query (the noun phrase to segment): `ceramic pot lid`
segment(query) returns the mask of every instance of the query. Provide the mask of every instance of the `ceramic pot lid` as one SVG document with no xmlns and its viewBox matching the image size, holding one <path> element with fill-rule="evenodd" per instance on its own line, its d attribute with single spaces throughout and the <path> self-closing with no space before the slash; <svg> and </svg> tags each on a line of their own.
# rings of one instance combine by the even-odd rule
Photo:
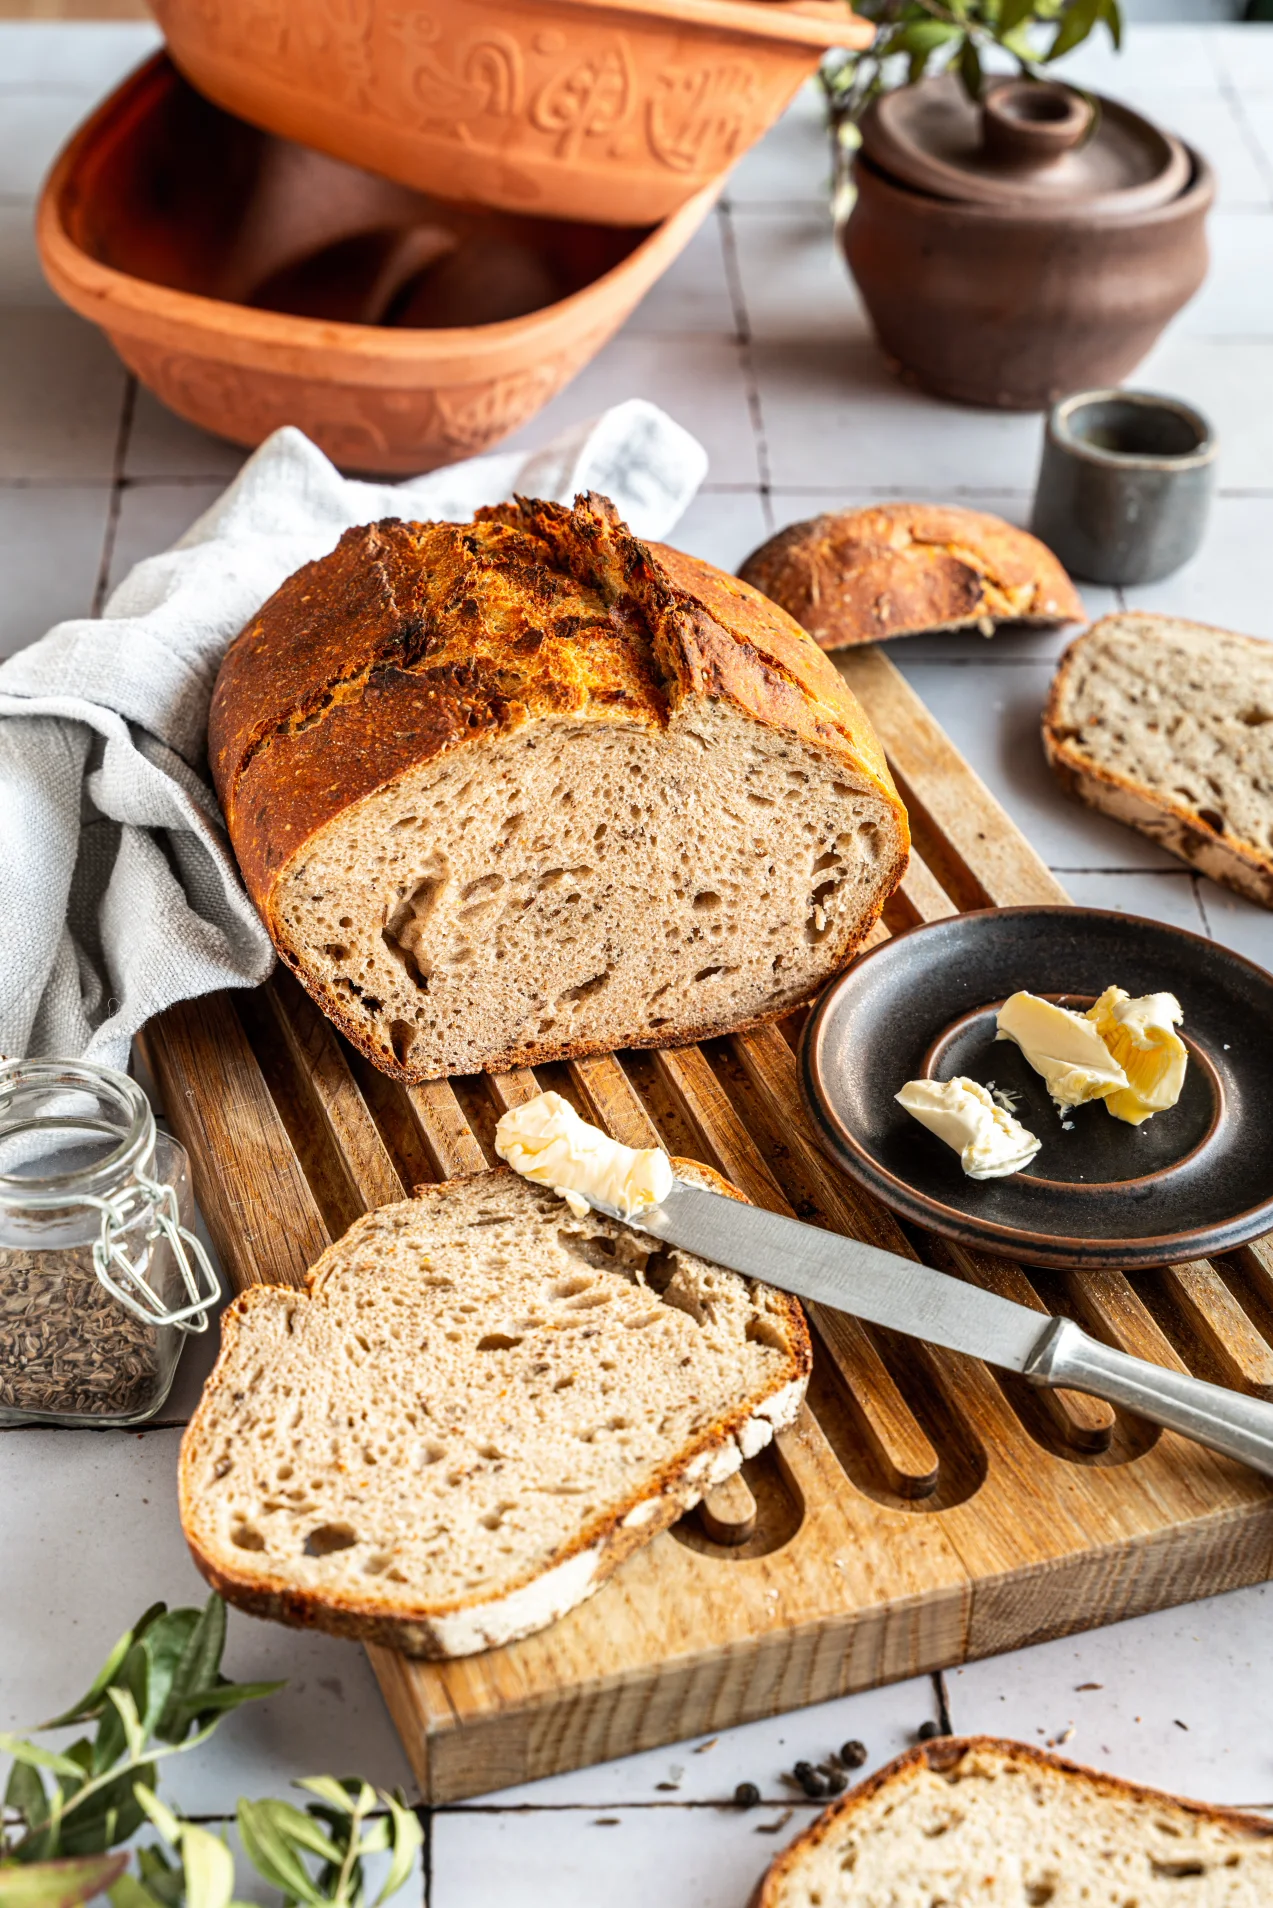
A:
<svg viewBox="0 0 1273 1908">
<path fill-rule="evenodd" d="M 1117 101 L 1089 98 L 1057 83 L 1010 78 L 988 83 L 980 104 L 970 100 L 956 77 L 946 75 L 882 94 L 863 115 L 863 151 L 876 166 L 903 183 L 931 195 L 960 202 L 1012 206 L 1042 214 L 1074 213 L 1100 217 L 1143 212 L 1176 199 L 1188 182 L 1191 167 L 1183 144 Z"/>
</svg>

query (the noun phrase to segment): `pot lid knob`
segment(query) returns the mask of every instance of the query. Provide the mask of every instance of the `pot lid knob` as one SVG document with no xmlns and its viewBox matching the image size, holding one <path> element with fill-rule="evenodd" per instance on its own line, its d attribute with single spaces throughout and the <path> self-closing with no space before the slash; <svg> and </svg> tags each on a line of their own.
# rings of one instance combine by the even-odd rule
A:
<svg viewBox="0 0 1273 1908">
<path fill-rule="evenodd" d="M 1062 84 L 1022 79 L 1010 79 L 986 88 L 981 105 L 981 126 L 984 148 L 1006 169 L 1031 169 L 1050 164 L 1088 137 L 1094 118 L 1092 103 Z"/>
</svg>

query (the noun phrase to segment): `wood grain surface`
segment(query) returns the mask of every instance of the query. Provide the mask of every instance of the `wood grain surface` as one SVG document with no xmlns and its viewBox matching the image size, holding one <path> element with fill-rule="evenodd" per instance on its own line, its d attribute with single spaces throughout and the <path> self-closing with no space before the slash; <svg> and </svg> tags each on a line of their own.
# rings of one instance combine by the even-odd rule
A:
<svg viewBox="0 0 1273 1908">
<path fill-rule="evenodd" d="M 1273 1573 L 1273 1488 L 1239 1466 L 1078 1394 L 1040 1392 L 974 1361 L 811 1307 L 816 1359 L 808 1403 L 797 1425 L 692 1515 L 629 1560 L 591 1601 L 525 1642 L 448 1664 L 424 1664 L 375 1648 L 370 1657 L 427 1800 L 449 1801 L 1257 1581 Z M 362 1211 L 422 1181 L 490 1167 L 498 1113 L 549 1086 L 627 1144 L 660 1144 L 718 1167 L 757 1203 L 925 1261 L 1047 1312 L 1067 1312 L 1113 1346 L 1273 1397 L 1273 1243 L 1261 1241 L 1228 1259 L 1145 1274 L 1046 1274 L 908 1233 L 822 1155 L 798 1094 L 792 1024 L 662 1053 L 629 1054 L 403 1089 L 352 1054 L 291 980 L 280 974 L 263 991 L 176 1007 L 151 1026 L 146 1045 L 173 1126 L 190 1151 L 206 1220 L 236 1288 L 265 1278 L 295 1283 L 324 1244 Z M 859 649 L 840 665 L 871 714 L 912 812 L 917 852 L 881 935 L 969 907 L 1064 901 L 1063 890 L 883 654 Z"/>
</svg>

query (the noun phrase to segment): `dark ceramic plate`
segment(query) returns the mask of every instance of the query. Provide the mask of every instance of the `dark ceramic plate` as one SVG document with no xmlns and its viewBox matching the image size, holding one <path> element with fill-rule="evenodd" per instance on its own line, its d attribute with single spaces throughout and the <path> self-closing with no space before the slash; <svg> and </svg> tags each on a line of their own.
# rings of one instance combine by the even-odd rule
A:
<svg viewBox="0 0 1273 1908">
<path fill-rule="evenodd" d="M 1225 948 L 1169 925 L 1116 913 L 1075 908 L 1024 907 L 959 915 L 920 927 L 871 950 L 826 992 L 809 1020 L 800 1055 L 802 1087 L 825 1147 L 840 1164 L 902 1217 L 972 1246 L 1051 1268 L 1150 1267 L 1229 1250 L 1273 1228 L 1273 976 Z M 1043 1085 L 1014 1042 L 995 1040 L 995 1009 L 1020 988 L 1082 1010 L 1111 983 L 1135 995 L 1170 990 L 1181 1002 L 1190 1061 L 1180 1102 L 1136 1128 L 1114 1118 L 1097 1102 L 1071 1111 L 1066 1131 Z M 981 1183 L 965 1177 L 956 1154 L 897 1105 L 893 1096 L 909 1078 L 959 1074 L 1015 1092 L 1017 1118 L 1044 1142 L 1027 1172 Z"/>
</svg>

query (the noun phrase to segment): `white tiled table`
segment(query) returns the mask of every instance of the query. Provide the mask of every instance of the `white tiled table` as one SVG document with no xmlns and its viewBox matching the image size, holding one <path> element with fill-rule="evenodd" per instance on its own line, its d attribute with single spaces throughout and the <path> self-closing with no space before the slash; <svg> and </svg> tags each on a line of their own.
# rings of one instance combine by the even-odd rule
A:
<svg viewBox="0 0 1273 1908">
<path fill-rule="evenodd" d="M 762 1866 L 811 1811 L 780 1779 L 794 1759 L 861 1737 L 875 1765 L 902 1749 L 927 1718 L 1044 1741 L 1072 1730 L 1072 1751 L 1122 1773 L 1216 1800 L 1273 1807 L 1273 1671 L 1268 1642 L 1273 1593 L 1261 1587 L 773 1720 L 432 1814 L 425 1870 L 402 1895 L 447 1908 L 659 1902 L 670 1908 L 741 1908 Z M 701 436 L 712 455 L 710 478 L 677 533 L 685 546 L 732 568 L 770 529 L 825 506 L 891 495 L 965 498 L 1019 521 L 1027 516 L 1040 438 L 1039 419 L 949 408 L 897 385 L 884 370 L 851 287 L 831 247 L 825 207 L 826 156 L 814 99 L 806 98 L 736 172 L 727 202 L 616 339 L 523 435 L 529 443 L 628 394 L 649 395 Z M 0 651 L 11 652 L 61 616 L 84 614 L 136 560 L 172 541 L 238 467 L 241 453 L 182 424 L 133 388 L 107 346 L 43 287 L 31 237 L 32 193 L 65 132 L 154 42 L 146 26 L 0 26 Z M 1121 94 L 1204 147 L 1220 169 L 1211 279 L 1136 377 L 1201 404 L 1223 437 L 1218 494 L 1207 545 L 1187 570 L 1133 599 L 1273 638 L 1273 28 L 1136 26 L 1123 59 L 1087 48 L 1066 70 Z M 206 1365 L 207 1351 L 190 1354 L 163 1424 L 140 1435 L 11 1431 L 0 1434 L 0 1729 L 31 1721 L 76 1692 L 124 1625 L 154 1597 L 191 1602 L 203 1591 L 180 1541 L 172 1487 L 177 1440 Z M 1036 723 L 1059 638 L 964 636 L 894 644 L 895 660 L 1078 900 L 1162 916 L 1273 964 L 1273 918 L 1187 871 L 1143 839 L 1062 799 L 1041 762 Z M 411 1788 L 405 1761 L 359 1648 L 232 1617 L 227 1666 L 236 1677 L 288 1676 L 288 1690 L 228 1722 L 208 1750 L 171 1770 L 171 1794 L 189 1811 L 216 1818 L 241 1794 L 281 1793 L 298 1773 L 354 1770 Z M 767 1806 L 746 1815 L 718 1806 L 744 1778 L 758 1783 Z M 1114 592 L 1089 591 L 1092 612 L 1115 606 Z"/>
</svg>

